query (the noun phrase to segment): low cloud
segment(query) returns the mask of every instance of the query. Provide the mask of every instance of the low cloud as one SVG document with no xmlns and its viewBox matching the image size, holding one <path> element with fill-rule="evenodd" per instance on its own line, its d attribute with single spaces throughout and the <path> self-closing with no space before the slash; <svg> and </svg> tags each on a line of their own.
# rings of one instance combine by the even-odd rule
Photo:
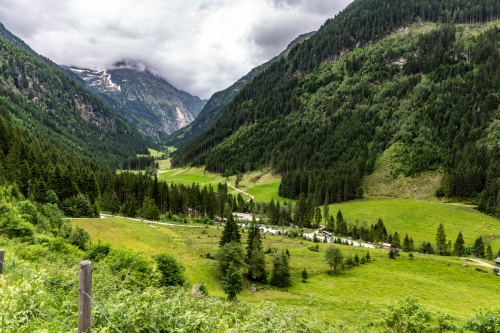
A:
<svg viewBox="0 0 500 333">
<path fill-rule="evenodd" d="M 279 53 L 300 34 L 318 29 L 328 17 L 332 17 L 350 2 L 344 1 L 334 3 L 314 0 L 194 0 L 189 2 L 178 0 L 144 0 L 139 2 L 132 0 L 36 0 L 0 0 L 0 21 L 11 31 L 27 42 L 34 50 L 60 64 L 102 69 L 109 68 L 121 60 L 145 64 L 179 89 L 206 99 L 215 92 L 226 88 L 251 70 Z"/>
</svg>

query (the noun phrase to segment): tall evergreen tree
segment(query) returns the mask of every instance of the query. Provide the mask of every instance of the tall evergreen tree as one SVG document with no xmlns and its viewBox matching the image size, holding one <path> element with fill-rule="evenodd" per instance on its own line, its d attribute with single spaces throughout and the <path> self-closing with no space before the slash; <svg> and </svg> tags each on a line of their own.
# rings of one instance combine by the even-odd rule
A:
<svg viewBox="0 0 500 333">
<path fill-rule="evenodd" d="M 459 233 L 453 247 L 454 255 L 461 257 L 464 256 L 465 252 L 465 243 L 461 232 L 459 232 Z"/>
<path fill-rule="evenodd" d="M 479 236 L 476 240 L 474 244 L 474 254 L 479 258 L 484 258 L 485 256 L 485 245 L 483 240 L 481 236 Z"/>
<path fill-rule="evenodd" d="M 443 224 L 441 222 L 437 230 L 436 237 L 436 254 L 441 255 L 447 255 L 447 243 L 446 236 Z"/>
<path fill-rule="evenodd" d="M 273 261 L 273 269 L 271 277 L 270 284 L 279 287 L 289 287 L 291 284 L 291 276 L 289 266 L 289 259 L 287 255 L 286 255 L 284 251 L 279 251 L 275 253 Z"/>
<path fill-rule="evenodd" d="M 221 238 L 219 243 L 221 247 L 227 243 L 233 242 L 240 243 L 241 241 L 241 236 L 239 231 L 238 226 L 233 217 L 232 213 L 229 213 L 226 218 L 227 221 L 226 221 Z"/>
<path fill-rule="evenodd" d="M 224 278 L 223 283 L 223 289 L 227 296 L 229 300 L 236 300 L 236 295 L 243 290 L 243 281 L 241 273 L 238 267 L 232 263 L 231 263 Z"/>
</svg>

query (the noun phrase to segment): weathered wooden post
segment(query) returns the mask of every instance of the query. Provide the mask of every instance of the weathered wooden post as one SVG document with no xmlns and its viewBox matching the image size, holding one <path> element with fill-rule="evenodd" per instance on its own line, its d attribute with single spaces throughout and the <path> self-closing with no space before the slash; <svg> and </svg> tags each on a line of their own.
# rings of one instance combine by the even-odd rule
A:
<svg viewBox="0 0 500 333">
<path fill-rule="evenodd" d="M 91 298 L 92 280 L 92 263 L 89 261 L 81 261 L 79 267 L 79 286 L 78 309 L 78 332 L 81 333 L 89 332 L 91 327 L 91 310 L 92 302 Z"/>
<path fill-rule="evenodd" d="M 0 274 L 4 273 L 3 272 L 3 267 L 4 261 L 5 251 L 4 249 L 0 249 Z"/>
</svg>

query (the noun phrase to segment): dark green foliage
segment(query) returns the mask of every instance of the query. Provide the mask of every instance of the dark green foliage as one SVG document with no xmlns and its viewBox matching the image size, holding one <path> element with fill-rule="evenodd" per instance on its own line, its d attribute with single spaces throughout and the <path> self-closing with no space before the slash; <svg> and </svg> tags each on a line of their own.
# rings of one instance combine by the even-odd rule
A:
<svg viewBox="0 0 500 333">
<path fill-rule="evenodd" d="M 215 256 L 217 262 L 217 266 L 219 273 L 224 277 L 230 265 L 233 264 L 235 267 L 240 268 L 245 266 L 245 257 L 244 250 L 241 244 L 235 242 L 227 243 L 220 247 Z"/>
<path fill-rule="evenodd" d="M 264 253 L 262 249 L 262 244 L 260 232 L 257 224 L 254 217 L 248 232 L 248 237 L 247 242 L 245 262 L 248 264 L 248 271 L 247 275 L 250 280 L 259 282 L 266 283 L 267 279 L 265 264 L 265 257 Z"/>
<path fill-rule="evenodd" d="M 86 230 L 80 227 L 76 226 L 72 231 L 70 235 L 68 240 L 71 244 L 76 246 L 82 250 L 86 250 L 88 241 L 90 240 L 90 236 Z"/>
<path fill-rule="evenodd" d="M 231 263 L 224 278 L 222 287 L 227 296 L 229 300 L 236 300 L 236 295 L 243 290 L 243 281 L 241 273 L 238 267 L 232 263 Z"/>
<path fill-rule="evenodd" d="M 410 252 L 414 250 L 414 243 L 412 238 L 408 237 L 408 234 L 406 234 L 403 243 L 403 250 L 407 252 Z"/>
<path fill-rule="evenodd" d="M 420 247 L 419 250 L 420 253 L 429 254 L 433 254 L 435 253 L 434 248 L 430 242 L 423 242 Z"/>
<path fill-rule="evenodd" d="M 343 265 L 344 261 L 344 256 L 340 249 L 339 248 L 332 245 L 328 247 L 325 251 L 324 257 L 324 261 L 328 264 L 330 268 L 330 272 L 328 273 L 334 273 L 341 269 Z"/>
<path fill-rule="evenodd" d="M 461 232 L 459 232 L 459 233 L 453 247 L 454 255 L 461 257 L 464 256 L 465 252 L 465 245 L 464 247 L 465 242 L 464 240 Z"/>
<path fill-rule="evenodd" d="M 155 258 L 157 269 L 161 275 L 160 281 L 160 285 L 165 286 L 181 286 L 185 283 L 185 279 L 183 275 L 184 267 L 179 263 L 178 263 L 174 257 L 170 255 L 165 253 L 160 253 Z"/>
<path fill-rule="evenodd" d="M 87 259 L 93 262 L 98 262 L 103 259 L 109 254 L 111 247 L 110 243 L 106 243 L 99 241 L 98 242 L 98 243 L 94 245 L 89 246 L 87 250 Z"/>
<path fill-rule="evenodd" d="M 305 283 L 308 278 L 308 273 L 306 269 L 307 268 L 304 268 L 301 275 L 302 279 L 302 282 Z"/>
<path fill-rule="evenodd" d="M 491 243 L 490 245 L 489 243 L 486 249 L 486 251 L 485 258 L 491 261 L 491 260 L 495 259 L 493 257 L 493 252 L 491 247 Z"/>
<path fill-rule="evenodd" d="M 392 259 L 396 259 L 396 255 L 397 257 L 395 250 L 391 248 L 388 254 L 389 258 Z"/>
<path fill-rule="evenodd" d="M 481 236 L 479 236 L 475 241 L 473 250 L 474 255 L 475 255 L 479 258 L 484 258 L 485 256 L 485 245 L 483 240 Z"/>
<path fill-rule="evenodd" d="M 426 34 L 400 36 L 380 41 L 382 37 L 401 27 L 409 26 L 415 22 L 471 23 L 491 21 L 498 16 L 497 4 L 484 0 L 474 4 L 449 1 L 419 1 L 408 4 L 372 0 L 353 3 L 334 19 L 330 20 L 309 40 L 293 50 L 287 58 L 274 64 L 241 91 L 225 109 L 214 125 L 205 135 L 176 153 L 173 159 L 174 165 L 191 163 L 204 164 L 208 170 L 217 171 L 231 170 L 248 171 L 267 165 L 284 174 L 279 192 L 281 196 L 318 203 L 344 201 L 359 197 L 363 177 L 372 172 L 377 157 L 390 146 L 398 147 L 401 164 L 394 173 L 410 176 L 424 171 L 442 169 L 445 173 L 441 191 L 443 195 L 474 198 L 480 202 L 480 209 L 495 214 L 500 213 L 498 195 L 500 171 L 500 150 L 496 138 L 500 128 L 494 118 L 500 100 L 496 96 L 500 83 L 500 71 L 498 49 L 499 34 L 495 27 L 475 37 L 466 36 L 460 28 L 444 24 Z M 307 227 L 306 210 L 301 210 L 297 220 Z M 366 42 L 372 45 L 359 50 Z"/>
<path fill-rule="evenodd" d="M 270 282 L 271 285 L 283 288 L 284 287 L 289 287 L 291 284 L 291 277 L 289 265 L 289 258 L 284 251 L 278 251 L 274 254 L 273 263 L 273 268 L 271 277 Z"/>
<path fill-rule="evenodd" d="M 240 236 L 239 228 L 233 217 L 232 213 L 229 213 L 227 216 L 221 239 L 219 243 L 221 247 L 226 244 L 231 242 L 240 243 L 241 239 L 241 234 Z"/>
<path fill-rule="evenodd" d="M 441 255 L 449 255 L 447 247 L 447 242 L 443 224 L 441 222 L 437 229 L 436 238 L 436 254 Z"/>
</svg>

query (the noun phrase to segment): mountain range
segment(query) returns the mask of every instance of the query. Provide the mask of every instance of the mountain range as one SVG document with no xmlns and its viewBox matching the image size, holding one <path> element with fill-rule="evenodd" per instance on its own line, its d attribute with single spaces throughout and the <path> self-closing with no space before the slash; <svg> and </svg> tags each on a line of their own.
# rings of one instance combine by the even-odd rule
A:
<svg viewBox="0 0 500 333">
<path fill-rule="evenodd" d="M 114 64 L 111 69 L 101 70 L 96 70 L 74 67 L 67 68 L 84 80 L 87 87 L 96 94 L 111 108 L 124 117 L 145 135 L 160 141 L 171 133 L 190 124 L 200 112 L 206 101 L 179 90 L 141 63 L 129 61 L 122 61 Z"/>
</svg>

